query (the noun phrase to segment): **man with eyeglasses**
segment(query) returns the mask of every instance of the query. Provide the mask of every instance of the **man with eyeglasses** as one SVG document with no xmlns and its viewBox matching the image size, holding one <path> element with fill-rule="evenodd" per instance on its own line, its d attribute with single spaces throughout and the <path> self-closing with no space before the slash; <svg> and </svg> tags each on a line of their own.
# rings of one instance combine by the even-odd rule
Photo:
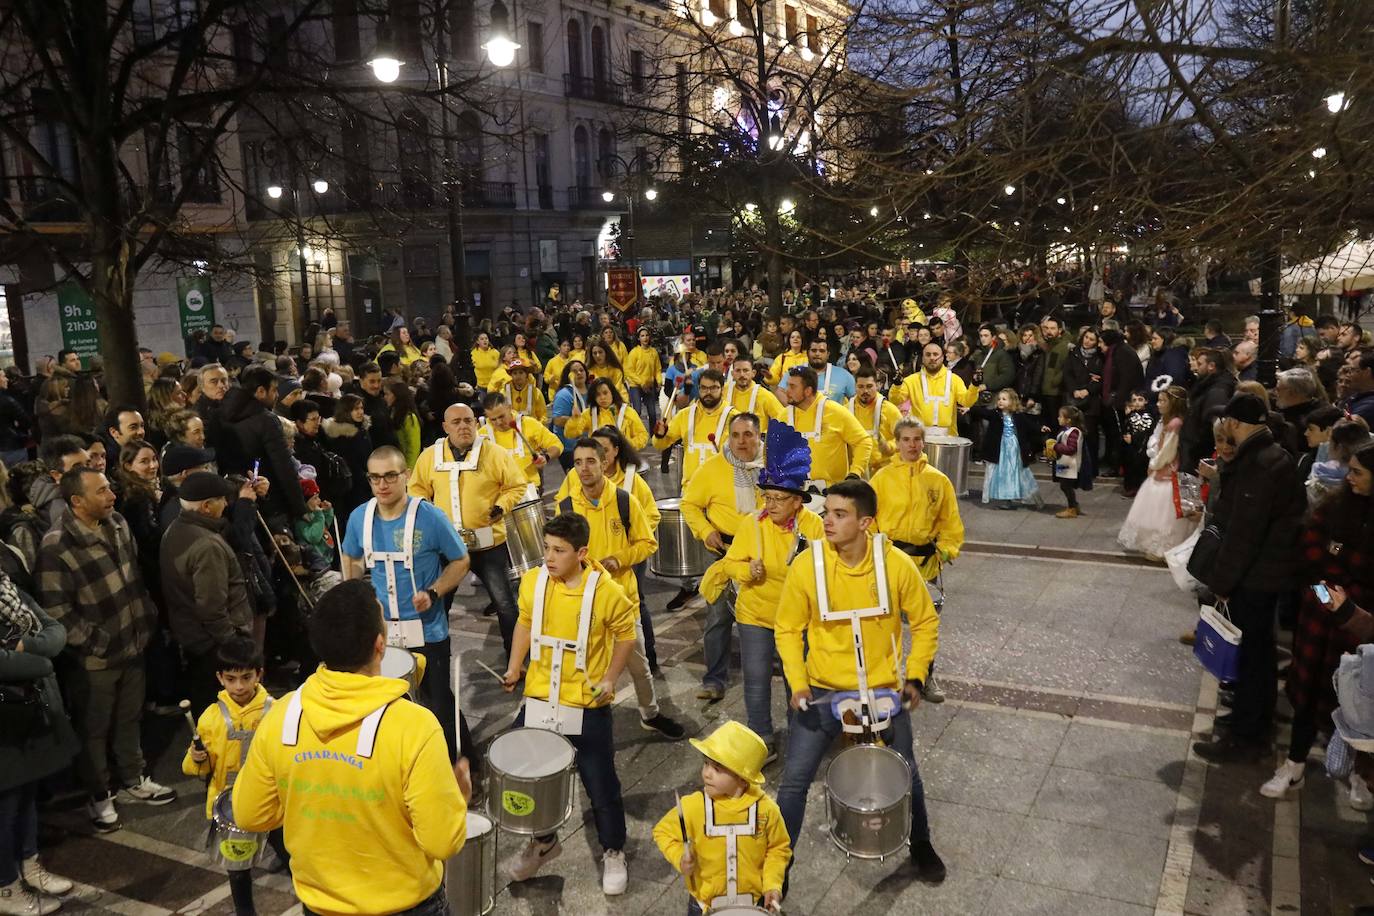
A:
<svg viewBox="0 0 1374 916">
<path fill-rule="evenodd" d="M 714 369 L 706 369 L 700 373 L 696 383 L 696 401 L 672 417 L 671 421 L 660 419 L 655 426 L 652 444 L 655 449 L 667 450 L 680 441 L 684 444 L 682 487 L 684 492 L 698 468 L 718 452 L 725 438 L 727 424 L 733 410 L 723 402 L 725 375 Z"/>
<path fill-rule="evenodd" d="M 447 436 L 421 451 L 409 483 L 409 495 L 431 501 L 446 515 L 469 549 L 472 569 L 488 591 L 497 616 L 503 642 L 508 654 L 519 612 L 509 576 L 510 559 L 506 546 L 505 514 L 525 498 L 527 478 L 510 452 L 479 436 L 475 412 L 466 404 L 453 404 L 446 409 L 442 426 Z"/>
<path fill-rule="evenodd" d="M 403 453 L 392 445 L 375 449 L 367 460 L 367 479 L 374 497 L 350 513 L 341 551 L 345 579 L 369 578 L 384 612 L 387 645 L 417 652 L 425 658 L 425 675 L 421 682 L 421 702 L 434 713 L 443 727 L 451 760 L 456 760 L 455 733 L 455 699 L 452 691 L 448 613 L 443 597 L 455 590 L 470 568 L 467 549 L 446 516 L 434 504 L 407 494 L 409 477 Z M 465 722 L 459 732 L 464 750 L 473 747 Z"/>
</svg>

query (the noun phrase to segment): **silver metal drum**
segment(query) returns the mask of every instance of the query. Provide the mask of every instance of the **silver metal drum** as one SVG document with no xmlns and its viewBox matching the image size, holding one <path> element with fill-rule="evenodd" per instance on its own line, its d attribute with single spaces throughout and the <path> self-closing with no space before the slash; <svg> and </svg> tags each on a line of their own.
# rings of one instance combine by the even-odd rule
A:
<svg viewBox="0 0 1374 916">
<path fill-rule="evenodd" d="M 485 815 L 469 810 L 466 817 L 466 841 L 458 854 L 447 861 L 445 871 L 446 896 L 453 916 L 485 916 L 493 910 L 496 882 L 497 831 L 493 822 Z"/>
<path fill-rule="evenodd" d="M 658 548 L 653 558 L 650 571 L 658 577 L 693 579 L 704 574 L 715 558 L 695 536 L 688 526 L 681 512 L 681 500 L 675 498 L 656 501 L 662 517 L 657 531 Z"/>
<path fill-rule="evenodd" d="M 575 748 L 566 738 L 550 730 L 523 727 L 514 729 L 499 736 L 489 745 L 487 753 L 488 770 L 487 795 L 488 813 L 501 828 L 520 835 L 541 836 L 553 833 L 571 817 L 573 805 Z"/>
<path fill-rule="evenodd" d="M 505 517 L 506 543 L 510 561 L 509 571 L 510 577 L 517 580 L 526 572 L 542 565 L 544 561 L 544 545 L 543 538 L 546 518 L 543 500 L 535 499 L 518 503 Z"/>
<path fill-rule="evenodd" d="M 385 650 L 381 663 L 381 676 L 406 680 L 409 685 L 407 692 L 408 698 L 414 702 L 418 702 L 419 673 L 416 659 L 410 650 L 389 645 Z"/>
<path fill-rule="evenodd" d="M 766 914 L 772 916 L 773 912 L 765 908 L 747 905 L 729 905 L 720 907 L 711 908 L 706 911 L 707 916 L 758 916 L 758 914 Z"/>
<path fill-rule="evenodd" d="M 232 788 L 225 788 L 216 798 L 213 808 L 212 821 L 213 831 L 211 855 L 215 862 L 228 871 L 242 871 L 250 869 L 262 860 L 265 835 L 261 833 L 249 833 L 238 828 L 233 816 L 232 805 Z"/>
<path fill-rule="evenodd" d="M 926 435 L 924 451 L 929 464 L 942 472 L 950 479 L 957 498 L 968 496 L 968 473 L 972 444 L 971 440 L 965 438 L 934 435 Z"/>
<path fill-rule="evenodd" d="M 911 825 L 911 771 L 906 761 L 892 749 L 876 745 L 855 745 L 842 751 L 833 758 L 825 778 L 831 839 L 847 855 L 867 859 L 882 859 L 899 851 L 908 843 Z"/>
</svg>

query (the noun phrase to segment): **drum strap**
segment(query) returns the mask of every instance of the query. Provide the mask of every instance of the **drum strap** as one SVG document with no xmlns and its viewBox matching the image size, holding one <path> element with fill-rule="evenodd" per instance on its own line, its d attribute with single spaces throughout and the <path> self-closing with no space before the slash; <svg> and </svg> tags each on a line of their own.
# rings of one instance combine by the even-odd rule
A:
<svg viewBox="0 0 1374 916">
<path fill-rule="evenodd" d="M 413 546 L 416 517 L 423 501 L 414 497 L 408 497 L 403 538 L 403 549 L 399 551 L 374 551 L 373 527 L 377 503 L 375 496 L 367 503 L 363 520 L 363 544 L 364 564 L 370 571 L 380 562 L 384 568 L 389 619 L 399 620 L 401 616 L 396 590 L 395 563 L 402 563 L 411 580 L 412 594 L 418 593 L 414 572 Z"/>
<path fill-rule="evenodd" d="M 508 449 L 512 455 L 518 458 L 523 458 L 525 454 L 524 444 L 522 436 L 518 433 L 513 433 L 514 445 Z M 496 431 L 491 428 L 489 424 L 484 422 L 478 431 L 478 436 L 486 439 L 495 445 L 500 445 L 496 438 Z M 514 421 L 517 425 L 520 421 L 520 414 L 514 413 Z"/>
<path fill-rule="evenodd" d="M 370 758 L 374 752 L 376 736 L 383 716 L 390 704 L 390 701 L 365 717 L 360 724 L 355 754 L 361 758 Z M 281 738 L 283 746 L 293 747 L 298 745 L 303 712 L 301 701 L 301 691 L 297 690 L 290 695 L 286 712 L 283 718 Z"/>
<path fill-rule="evenodd" d="M 250 746 L 257 727 L 246 729 L 237 729 L 227 705 L 223 700 L 217 700 L 217 706 L 224 721 L 226 733 L 226 741 L 238 743 L 240 751 L 239 756 L 239 768 L 246 764 Z M 264 700 L 262 718 L 269 712 L 274 702 L 269 694 Z M 232 786 L 238 774 L 237 770 L 227 774 L 226 786 Z"/>
<path fill-rule="evenodd" d="M 710 908 L 743 904 L 752 905 L 754 901 L 752 895 L 738 895 L 738 849 L 737 838 L 741 836 L 750 837 L 756 835 L 758 802 L 754 803 L 749 809 L 747 823 L 731 825 L 721 825 L 716 823 L 714 817 L 714 805 L 710 797 L 703 792 L 705 817 L 704 833 L 708 837 L 724 837 L 726 841 L 726 894 L 710 900 Z"/>
<path fill-rule="evenodd" d="M 873 419 L 870 434 L 875 440 L 879 439 L 882 414 L 882 408 L 885 400 L 881 393 L 876 395 L 873 407 Z M 857 418 L 858 410 L 860 404 L 857 397 L 850 399 L 848 406 L 850 410 Z"/>
<path fill-rule="evenodd" d="M 601 411 L 599 407 L 593 406 L 591 409 L 591 429 L 586 435 L 590 435 L 603 425 L 612 425 L 610 424 L 603 424 L 600 419 L 600 415 Z M 623 429 L 624 419 L 628 405 L 622 404 L 616 414 L 616 419 L 613 425 L 618 429 Z"/>
<path fill-rule="evenodd" d="M 461 461 L 451 461 L 445 459 L 447 439 L 443 438 L 436 440 L 433 446 L 433 467 L 436 472 L 447 472 L 449 476 L 450 516 L 451 521 L 460 532 L 464 530 L 461 502 L 461 474 L 465 471 L 477 470 L 483 440 L 479 436 L 474 442 L 466 458 Z"/>
<path fill-rule="evenodd" d="M 809 443 L 813 442 L 821 438 L 823 431 L 823 415 L 829 399 L 819 395 L 815 403 L 816 411 L 814 428 L 812 432 L 806 432 L 798 430 Z M 788 406 L 787 411 L 787 421 L 790 426 L 797 429 L 795 406 Z"/>
<path fill-rule="evenodd" d="M 749 403 L 748 401 L 747 412 L 757 415 L 756 410 L 756 406 L 759 394 L 760 388 L 759 384 L 753 384 L 750 390 Z M 733 406 L 736 386 L 732 377 L 726 384 L 723 396 L 723 400 L 727 403 Z"/>
<path fill-rule="evenodd" d="M 704 462 L 709 459 L 713 451 L 718 451 L 723 437 L 732 408 L 727 404 L 722 407 L 720 417 L 717 423 L 714 435 L 716 444 L 712 445 L 710 441 L 700 443 L 696 441 L 696 420 L 699 403 L 693 403 L 688 412 L 687 429 L 687 435 L 684 447 L 689 453 L 696 453 L 699 462 Z"/>
<path fill-rule="evenodd" d="M 824 540 L 818 539 L 811 542 L 817 592 L 817 603 L 822 621 L 828 622 L 849 621 L 852 630 L 853 648 L 860 696 L 865 698 L 868 711 L 876 709 L 876 702 L 868 684 L 867 661 L 861 623 L 864 618 L 887 616 L 891 613 L 889 587 L 887 579 L 885 553 L 887 538 L 882 534 L 875 534 L 872 539 L 873 560 L 879 603 L 877 607 L 863 608 L 844 611 L 832 610 L 829 602 L 824 559 Z M 885 727 L 885 721 L 873 721 L 873 728 Z"/>
<path fill-rule="evenodd" d="M 540 566 L 536 580 L 531 627 L 531 646 L 542 653 L 542 648 L 546 646 L 553 650 L 553 670 L 561 674 L 562 654 L 566 651 L 574 651 L 576 669 L 586 673 L 586 655 L 595 593 L 601 574 L 595 570 L 586 570 L 578 624 L 578 637 L 576 642 L 543 635 L 543 622 L 549 577 L 546 567 Z M 555 701 L 557 695 L 552 686 L 550 703 Z"/>
<path fill-rule="evenodd" d="M 935 405 L 934 412 L 932 416 L 933 421 L 939 423 L 939 405 L 950 405 L 952 398 L 952 373 L 946 369 L 942 370 L 944 374 L 944 391 L 939 397 L 931 394 L 929 387 L 930 376 L 923 368 L 919 373 L 921 385 L 922 398 L 925 403 Z"/>
</svg>

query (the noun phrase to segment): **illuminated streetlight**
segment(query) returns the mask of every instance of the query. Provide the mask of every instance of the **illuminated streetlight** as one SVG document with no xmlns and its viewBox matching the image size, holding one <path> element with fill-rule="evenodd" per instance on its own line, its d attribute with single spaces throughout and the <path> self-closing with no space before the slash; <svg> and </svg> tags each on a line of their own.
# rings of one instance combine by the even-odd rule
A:
<svg viewBox="0 0 1374 916">
<path fill-rule="evenodd" d="M 1060 196 L 1056 200 L 1057 204 L 1064 206 L 1067 202 L 1065 197 Z"/>
<path fill-rule="evenodd" d="M 930 220 L 932 217 L 931 213 L 927 211 L 923 213 L 923 220 Z"/>
<path fill-rule="evenodd" d="M 389 22 L 383 21 L 378 28 L 377 39 L 372 58 L 369 63 L 377 79 L 384 83 L 390 83 L 396 81 L 400 74 L 402 63 L 396 52 Z"/>
<path fill-rule="evenodd" d="M 1009 184 L 1005 185 L 1003 190 L 1005 195 L 1010 196 L 1016 193 L 1016 186 Z"/>
<path fill-rule="evenodd" d="M 1339 91 L 1327 96 L 1324 100 L 1327 109 L 1330 113 L 1334 114 L 1338 113 L 1348 107 L 1348 103 L 1345 96 L 1344 92 Z"/>
<path fill-rule="evenodd" d="M 1097 212 L 1100 210 L 1100 206 L 1096 204 L 1095 203 L 1092 207 L 1093 212 Z"/>
<path fill-rule="evenodd" d="M 608 190 L 602 192 L 602 199 L 607 203 L 611 203 L 614 199 L 614 193 Z"/>
<path fill-rule="evenodd" d="M 657 189 L 653 188 L 649 188 L 644 192 L 646 200 L 652 201 L 656 199 L 658 195 Z"/>
<path fill-rule="evenodd" d="M 281 199 L 283 192 L 283 188 L 279 185 L 274 184 L 267 187 L 268 196 L 273 199 Z"/>
<path fill-rule="evenodd" d="M 514 61 L 516 53 L 522 46 L 511 38 L 509 12 L 503 0 L 493 0 L 490 15 L 490 36 L 484 48 L 491 63 L 500 68 L 510 66 Z"/>
<path fill-rule="evenodd" d="M 323 179 L 315 179 L 312 185 L 314 191 L 318 194 L 323 194 L 327 192 L 329 188 L 328 182 Z"/>
<path fill-rule="evenodd" d="M 1327 151 L 1325 147 L 1319 146 L 1312 151 L 1313 158 L 1318 159 L 1322 159 L 1327 155 Z"/>
<path fill-rule="evenodd" d="M 752 212 L 756 211 L 757 207 L 756 203 L 746 203 L 745 208 L 748 212 Z"/>
<path fill-rule="evenodd" d="M 795 208 L 795 203 L 789 198 L 784 198 L 781 202 L 779 209 L 779 213 L 787 213 L 792 212 Z"/>
<path fill-rule="evenodd" d="M 876 218 L 879 214 L 879 209 L 876 205 L 870 208 L 870 215 Z"/>
</svg>

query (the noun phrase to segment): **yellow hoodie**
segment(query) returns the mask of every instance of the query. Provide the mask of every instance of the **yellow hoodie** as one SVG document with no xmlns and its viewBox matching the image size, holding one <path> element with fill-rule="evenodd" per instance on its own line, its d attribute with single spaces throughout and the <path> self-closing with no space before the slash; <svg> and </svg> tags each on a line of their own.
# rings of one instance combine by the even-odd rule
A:
<svg viewBox="0 0 1374 916">
<path fill-rule="evenodd" d="M 648 386 L 661 385 L 663 377 L 663 368 L 661 359 L 657 349 L 653 347 L 635 346 L 622 360 L 626 382 L 630 386 L 642 389 Z"/>
<path fill-rule="evenodd" d="M 626 472 L 618 466 L 610 473 L 605 478 L 618 489 L 627 489 L 643 509 L 649 529 L 656 533 L 661 520 L 661 511 L 658 507 L 654 494 L 642 474 L 636 473 L 632 479 L 630 487 L 626 486 Z M 565 476 L 555 497 L 555 503 L 575 494 L 580 494 L 582 490 L 579 476 L 574 472 Z"/>
<path fill-rule="evenodd" d="M 227 723 L 217 702 L 206 708 L 197 721 L 197 732 L 205 746 L 210 759 L 202 764 L 196 764 L 191 758 L 191 749 L 189 745 L 182 762 L 182 772 L 188 776 L 207 778 L 206 818 L 212 817 L 214 801 L 240 770 L 244 762 L 241 758 L 242 742 L 238 740 L 230 741 L 227 736 Z M 255 730 L 261 721 L 269 694 L 260 684 L 254 695 L 245 706 L 240 706 L 232 700 L 226 690 L 221 690 L 216 699 L 227 708 L 234 731 L 246 732 Z"/>
<path fill-rule="evenodd" d="M 758 804 L 754 835 L 737 837 L 737 892 L 760 898 L 769 891 L 780 891 L 792 851 L 786 828 L 776 802 L 759 788 L 751 788 L 739 797 L 713 800 L 713 820 L 720 825 L 747 824 L 750 806 Z M 727 838 L 705 835 L 705 797 L 703 792 L 694 792 L 681 798 L 686 828 L 697 866 L 686 882 L 692 898 L 707 904 L 714 898 L 727 892 L 726 861 Z M 682 829 L 675 806 L 662 817 L 653 830 L 653 836 L 665 859 L 678 871 L 683 852 Z"/>
<path fill-rule="evenodd" d="M 910 400 L 910 415 L 921 421 L 929 433 L 957 437 L 957 407 L 969 408 L 977 403 L 980 387 L 976 386 L 967 386 L 959 376 L 953 374 L 944 366 L 936 373 L 932 376 L 922 368 L 908 376 L 899 387 L 892 389 L 892 400 L 900 402 Z M 950 394 L 946 400 L 946 390 Z"/>
<path fill-rule="evenodd" d="M 565 652 L 560 692 L 561 705 L 588 708 L 610 705 L 613 695 L 594 695 L 591 688 L 600 682 L 609 668 L 616 643 L 635 640 L 638 611 L 620 586 L 595 562 L 588 562 L 580 584 L 574 590 L 551 577 L 548 583 L 543 621 L 544 635 L 567 640 L 577 639 L 580 608 L 588 571 L 595 570 L 602 573 L 593 602 L 586 655 L 587 672 L 577 670 L 573 652 Z M 533 648 L 525 681 L 524 696 L 548 700 L 553 650 L 544 647 L 537 650 Z M 534 595 L 539 568 L 525 572 L 521 582 L 518 599 L 520 612 L 518 623 L 527 628 L 532 628 Z"/>
<path fill-rule="evenodd" d="M 929 464 L 924 454 L 915 462 L 906 462 L 898 459 L 873 475 L 871 483 L 878 497 L 876 529 L 892 538 L 920 546 L 935 541 L 939 550 L 947 553 L 950 560 L 957 557 L 966 537 L 952 483 L 946 475 Z M 926 579 L 933 579 L 940 569 L 938 554 L 917 563 Z"/>
<path fill-rule="evenodd" d="M 680 506 L 683 519 L 696 538 L 703 541 L 715 529 L 733 538 L 743 521 L 752 513 L 741 513 L 736 507 L 734 481 L 734 467 L 723 454 L 716 454 L 701 464 L 684 490 Z M 754 489 L 752 512 L 762 508 L 762 491 Z"/>
<path fill-rule="evenodd" d="M 489 511 L 498 504 L 505 514 L 524 499 L 528 483 L 525 474 L 508 451 L 487 441 L 482 444 L 477 469 L 460 473 L 460 505 L 463 517 L 460 527 L 472 530 L 488 526 L 493 529 L 494 545 L 505 543 L 504 514 L 493 521 Z M 434 444 L 423 447 L 410 478 L 408 495 L 432 501 L 456 525 L 459 521 L 451 518 L 450 472 L 435 470 Z M 454 457 L 451 441 L 445 438 L 440 440 L 443 462 L 451 462 Z"/>
<path fill-rule="evenodd" d="M 816 413 L 825 401 L 820 437 L 808 439 L 812 457 L 811 479 L 835 484 L 850 474 L 862 476 L 868 473 L 870 456 L 876 446 L 868 432 L 845 406 L 817 395 L 807 410 L 798 407 L 785 409 L 782 421 L 788 423 L 799 433 L 809 437 L 816 431 Z"/>
<path fill-rule="evenodd" d="M 760 418 L 760 431 L 765 433 L 770 420 L 782 419 L 785 413 L 785 409 L 774 392 L 756 381 L 748 390 L 736 388 L 732 379 L 727 381 L 723 397 L 736 413 L 751 412 Z M 754 409 L 749 409 L 752 400 Z"/>
<path fill-rule="evenodd" d="M 735 607 L 735 615 L 738 623 L 773 628 L 785 578 L 798 546 L 798 530 L 801 535 L 800 547 L 805 547 L 807 540 L 823 538 L 823 523 L 819 515 L 803 507 L 790 529 L 781 528 L 763 513 L 746 517 L 738 529 L 725 557 L 709 567 L 700 584 L 701 593 L 711 602 L 717 599 L 727 580 L 733 579 L 738 583 L 739 591 Z M 765 569 L 765 580 L 759 584 L 750 581 L 749 562 L 753 559 L 762 559 Z"/>
<path fill-rule="evenodd" d="M 505 431 L 498 431 L 485 421 L 479 429 L 479 435 L 498 445 L 507 452 L 523 471 L 525 482 L 538 486 L 541 480 L 541 467 L 534 463 L 534 451 L 546 451 L 550 457 L 555 457 L 562 453 L 562 442 L 540 422 L 532 416 L 521 416 L 517 418 L 525 441 L 521 442 L 513 425 Z M 463 514 L 467 515 L 466 505 Z"/>
<path fill-rule="evenodd" d="M 878 419 L 876 435 L 875 429 L 874 405 L 863 405 L 856 396 L 850 399 L 848 407 L 862 428 L 867 431 L 874 443 L 869 462 L 869 472 L 872 473 L 887 465 L 893 458 L 892 453 L 884 454 L 882 446 L 884 443 L 890 451 L 895 449 L 895 426 L 902 418 L 900 408 L 885 397 L 881 402 L 881 415 Z"/>
<path fill-rule="evenodd" d="M 684 492 L 697 469 L 718 452 L 728 441 L 728 416 L 734 412 L 723 401 L 710 411 L 695 400 L 689 405 L 676 413 L 669 422 L 666 434 L 662 437 L 655 436 L 651 441 L 654 449 L 665 450 L 680 440 L 684 445 L 682 488 Z M 689 420 L 694 412 L 695 420 L 692 441 L 688 441 Z"/>
<path fill-rule="evenodd" d="M 795 689 L 807 684 L 834 690 L 857 690 L 858 682 L 851 624 L 848 620 L 822 621 L 818 604 L 812 549 L 808 547 L 791 565 L 784 583 L 775 626 L 776 645 L 788 682 Z M 871 688 L 900 688 L 892 646 L 902 645 L 901 615 L 905 615 L 911 634 L 911 646 L 903 679 L 925 681 L 938 644 L 939 620 L 927 589 L 912 559 L 887 543 L 884 547 L 890 611 L 886 616 L 863 618 L 861 628 L 867 661 L 868 682 Z M 854 568 L 844 565 L 829 542 L 822 544 L 831 612 L 877 607 L 879 598 L 873 561 L 873 538 L 869 538 L 863 559 Z"/>
<path fill-rule="evenodd" d="M 564 435 L 569 439 L 585 436 L 591 436 L 597 429 L 607 425 L 616 427 L 625 437 L 628 443 L 636 453 L 644 448 L 648 444 L 649 433 L 639 415 L 632 407 L 626 406 L 621 416 L 619 409 L 614 407 L 604 410 L 598 407 L 592 406 L 572 414 L 564 428 Z"/>
<path fill-rule="evenodd" d="M 617 502 L 617 488 L 607 479 L 603 486 L 600 500 L 595 505 L 581 487 L 569 497 L 573 511 L 587 520 L 590 527 L 589 556 L 600 564 L 613 557 L 619 564 L 618 570 L 610 576 L 625 592 L 630 601 L 637 606 L 640 598 L 633 567 L 653 554 L 657 548 L 656 533 L 649 526 L 646 516 L 637 499 L 629 495 L 629 528 L 623 525 Z"/>
<path fill-rule="evenodd" d="M 444 862 L 460 850 L 465 840 L 466 805 L 451 768 L 441 727 L 432 712 L 404 698 L 408 682 L 320 668 L 299 689 L 302 713 L 297 744 L 288 747 L 282 741 L 282 725 L 292 695 L 279 699 L 262 721 L 234 787 L 233 810 L 239 827 L 256 833 L 283 826 L 296 893 L 306 907 L 320 914 L 391 914 L 414 906 L 434 893 L 442 881 Z M 385 705 L 371 758 L 356 756 L 361 721 Z"/>
</svg>

